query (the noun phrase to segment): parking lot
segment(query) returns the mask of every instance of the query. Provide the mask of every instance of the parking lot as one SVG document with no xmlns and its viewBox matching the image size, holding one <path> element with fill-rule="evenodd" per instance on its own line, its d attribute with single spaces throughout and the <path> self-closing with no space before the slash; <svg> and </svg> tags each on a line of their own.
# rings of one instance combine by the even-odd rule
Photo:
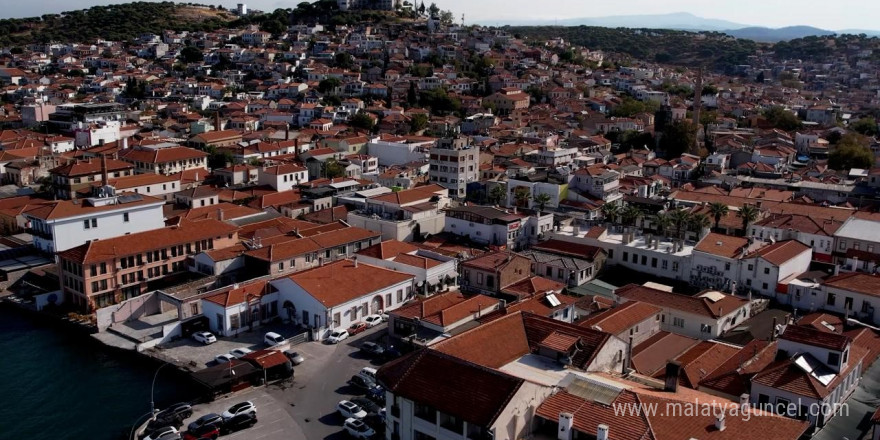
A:
<svg viewBox="0 0 880 440">
<path fill-rule="evenodd" d="M 157 347 L 164 357 L 176 360 L 179 365 L 187 365 L 194 370 L 201 369 L 214 364 L 214 360 L 217 355 L 228 353 L 232 350 L 243 347 L 253 350 L 267 348 L 263 341 L 266 332 L 276 332 L 287 338 L 297 334 L 298 330 L 294 326 L 287 324 L 271 324 L 257 327 L 250 331 L 245 331 L 234 336 L 217 338 L 217 342 L 207 345 L 198 342 L 191 338 L 185 338 Z"/>
<path fill-rule="evenodd" d="M 285 381 L 242 391 L 206 404 L 195 405 L 194 415 L 186 420 L 187 424 L 202 415 L 212 412 L 221 413 L 230 406 L 241 401 L 250 400 L 257 406 L 258 424 L 252 428 L 222 437 L 232 439 L 340 439 L 349 438 L 343 429 L 344 419 L 335 411 L 338 401 L 364 394 L 346 383 L 365 366 L 376 368 L 382 365 L 359 352 L 360 345 L 369 340 L 378 342 L 383 345 L 387 334 L 387 325 L 381 325 L 334 345 L 311 341 L 291 348 L 305 358 L 303 363 L 294 367 L 294 381 Z M 215 356 L 240 347 L 246 347 L 254 350 L 264 348 L 263 335 L 268 331 L 274 331 L 286 337 L 294 333 L 283 326 L 263 326 L 251 332 L 244 332 L 236 338 L 218 338 L 218 342 L 205 346 L 191 339 L 183 339 L 168 345 L 161 350 L 165 356 L 197 364 L 193 369 L 200 369 L 213 364 Z"/>
</svg>

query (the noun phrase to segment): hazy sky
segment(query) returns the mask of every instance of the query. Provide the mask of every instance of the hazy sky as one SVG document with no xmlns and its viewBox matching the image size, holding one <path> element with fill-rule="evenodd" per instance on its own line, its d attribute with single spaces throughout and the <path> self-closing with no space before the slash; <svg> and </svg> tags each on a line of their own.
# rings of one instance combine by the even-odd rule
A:
<svg viewBox="0 0 880 440">
<path fill-rule="evenodd" d="M 776 27 L 795 25 L 809 25 L 829 30 L 852 29 L 880 29 L 877 19 L 880 15 L 880 1 L 874 0 L 709 0 L 635 0 L 607 2 L 576 0 L 434 0 L 441 9 L 454 11 L 457 20 L 464 12 L 467 22 L 472 23 L 482 20 L 498 20 L 557 19 L 584 17 L 599 17 L 613 15 L 654 14 L 686 11 L 702 17 L 724 19 L 742 24 Z M 0 0 L 0 17 L 14 17 L 37 16 L 46 13 L 85 8 L 97 4 L 123 3 L 125 0 Z M 250 7 L 269 10 L 294 6 L 300 1 L 260 0 L 246 1 Z M 204 3 L 223 4 L 228 7 L 235 4 L 212 0 L 193 1 Z"/>
</svg>

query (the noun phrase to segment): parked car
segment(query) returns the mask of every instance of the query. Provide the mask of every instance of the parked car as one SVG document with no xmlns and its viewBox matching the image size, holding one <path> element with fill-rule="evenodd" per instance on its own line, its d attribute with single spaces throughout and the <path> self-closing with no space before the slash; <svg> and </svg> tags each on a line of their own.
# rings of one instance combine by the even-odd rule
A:
<svg viewBox="0 0 880 440">
<path fill-rule="evenodd" d="M 381 318 L 383 322 L 387 322 L 389 320 L 389 316 L 385 311 L 381 310 L 380 309 L 377 313 Z"/>
<path fill-rule="evenodd" d="M 237 359 L 239 359 L 247 355 L 248 354 L 253 352 L 254 351 L 244 347 L 242 347 L 233 350 L 229 353 Z"/>
<path fill-rule="evenodd" d="M 215 359 L 216 363 L 221 364 L 223 364 L 231 361 L 237 358 L 231 354 L 227 353 L 216 356 Z"/>
<path fill-rule="evenodd" d="M 293 365 L 298 365 L 304 362 L 304 357 L 300 354 L 298 352 L 292 351 L 285 351 L 284 353 L 290 360 Z"/>
<path fill-rule="evenodd" d="M 346 339 L 349 335 L 348 331 L 344 330 L 335 330 L 327 337 L 326 342 L 332 344 L 336 344 Z"/>
<path fill-rule="evenodd" d="M 392 345 L 385 349 L 382 357 L 386 360 L 392 360 L 398 358 L 402 356 L 402 354 L 397 348 Z"/>
<path fill-rule="evenodd" d="M 368 415 L 373 414 L 378 414 L 382 407 L 381 407 L 373 401 L 363 397 L 353 397 L 350 401 L 358 406 L 365 411 Z"/>
<path fill-rule="evenodd" d="M 203 426 L 213 426 L 217 427 L 222 425 L 223 419 L 219 414 L 214 413 L 210 413 L 200 417 L 196 420 L 190 423 L 187 427 L 188 431 L 196 431 L 200 430 Z"/>
<path fill-rule="evenodd" d="M 157 438 L 156 440 L 182 440 L 181 434 L 179 433 L 168 433 L 164 435 L 161 435 L 163 436 Z"/>
<path fill-rule="evenodd" d="M 170 434 L 178 434 L 178 430 L 173 426 L 165 426 L 157 429 L 153 431 L 142 440 L 157 440 L 160 438 Z"/>
<path fill-rule="evenodd" d="M 220 435 L 219 425 L 204 425 L 196 429 L 191 429 L 186 431 L 183 435 L 183 440 L 212 440 L 217 439 Z"/>
<path fill-rule="evenodd" d="M 256 416 L 256 408 L 254 404 L 250 401 L 246 401 L 235 404 L 226 411 L 222 413 L 222 417 L 224 421 L 232 418 L 240 414 L 250 414 Z"/>
<path fill-rule="evenodd" d="M 372 342 L 364 342 L 360 347 L 360 351 L 370 356 L 380 356 L 384 354 L 384 348 L 380 345 L 376 343 Z"/>
<path fill-rule="evenodd" d="M 375 384 L 366 390 L 366 397 L 380 405 L 385 405 L 386 398 L 385 389 L 381 385 Z"/>
<path fill-rule="evenodd" d="M 383 318 L 379 315 L 370 315 L 364 319 L 364 321 L 368 326 L 370 328 L 380 325 L 383 323 Z"/>
<path fill-rule="evenodd" d="M 264 337 L 264 343 L 268 346 L 274 346 L 284 342 L 285 338 L 280 335 L 280 334 L 272 332 L 267 332 Z"/>
<path fill-rule="evenodd" d="M 366 391 L 375 386 L 376 386 L 375 382 L 369 379 L 365 379 L 365 378 L 358 375 L 354 375 L 347 383 L 350 385 L 361 390 Z"/>
<path fill-rule="evenodd" d="M 376 377 L 377 370 L 375 368 L 367 367 L 363 367 L 358 374 L 358 375 L 375 383 L 377 382 Z"/>
<path fill-rule="evenodd" d="M 173 425 L 178 423 L 187 418 L 192 416 L 193 412 L 191 405 L 186 403 L 177 403 L 157 413 L 154 418 L 156 421 L 160 421 Z"/>
<path fill-rule="evenodd" d="M 368 325 L 366 323 L 362 322 L 354 322 L 348 329 L 349 336 L 350 335 L 355 335 L 360 333 L 363 332 L 368 329 Z"/>
<path fill-rule="evenodd" d="M 341 400 L 337 405 L 337 411 L 345 418 L 349 418 L 362 419 L 367 416 L 368 413 L 356 404 L 350 401 L 346 400 Z"/>
<path fill-rule="evenodd" d="M 202 332 L 197 332 L 192 335 L 194 340 L 203 344 L 207 345 L 217 342 L 216 336 L 209 332 L 204 331 Z"/>
<path fill-rule="evenodd" d="M 224 421 L 220 429 L 221 435 L 225 435 L 234 432 L 249 428 L 256 424 L 258 420 L 255 414 L 247 413 L 242 413 Z"/>
<path fill-rule="evenodd" d="M 344 426 L 346 432 L 354 438 L 359 439 L 370 439 L 376 434 L 374 430 L 367 425 L 363 421 L 353 418 L 345 419 Z"/>
</svg>

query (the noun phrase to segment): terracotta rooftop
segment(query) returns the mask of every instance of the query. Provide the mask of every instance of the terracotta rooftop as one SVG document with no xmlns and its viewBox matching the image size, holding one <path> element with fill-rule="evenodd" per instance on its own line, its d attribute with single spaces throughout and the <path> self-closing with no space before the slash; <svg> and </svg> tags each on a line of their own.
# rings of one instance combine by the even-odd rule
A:
<svg viewBox="0 0 880 440">
<path fill-rule="evenodd" d="M 28 206 L 23 213 L 32 217 L 47 220 L 55 220 L 73 217 L 83 215 L 91 215 L 95 213 L 117 210 L 129 209 L 141 206 L 156 204 L 163 205 L 165 200 L 149 196 L 132 193 L 117 193 L 116 196 L 128 196 L 139 197 L 139 199 L 123 203 L 110 204 L 101 206 L 93 206 L 83 200 L 74 200 L 44 201 Z"/>
<path fill-rule="evenodd" d="M 779 266 L 800 255 L 805 252 L 813 252 L 811 247 L 796 240 L 786 240 L 777 242 L 748 253 L 744 258 L 762 258 L 775 266 Z"/>
<path fill-rule="evenodd" d="M 597 329 L 612 334 L 616 335 L 626 331 L 643 321 L 656 317 L 663 310 L 655 306 L 637 301 L 629 301 L 619 306 L 588 317 L 588 318 L 578 323 L 580 326 Z"/>
<path fill-rule="evenodd" d="M 827 286 L 873 296 L 880 296 L 880 275 L 869 274 L 858 272 L 852 272 L 848 273 L 843 273 L 826 279 L 823 284 Z"/>
<path fill-rule="evenodd" d="M 779 336 L 779 339 L 812 346 L 819 347 L 831 350 L 842 351 L 852 342 L 850 338 L 844 335 L 820 331 L 811 326 L 788 325 L 783 334 Z"/>
<path fill-rule="evenodd" d="M 736 237 L 715 233 L 709 233 L 694 247 L 694 251 L 698 251 L 721 257 L 733 259 L 738 258 L 741 254 L 742 250 L 748 246 L 748 239 L 740 237 Z"/>
<path fill-rule="evenodd" d="M 722 299 L 714 302 L 709 298 L 698 296 L 691 296 L 663 291 L 633 284 L 619 288 L 616 294 L 624 298 L 648 303 L 658 307 L 665 307 L 689 313 L 717 319 L 749 304 L 747 300 L 724 294 Z"/>
<path fill-rule="evenodd" d="M 663 331 L 662 330 L 633 348 L 632 363 L 633 368 L 639 373 L 648 376 L 652 376 L 664 369 L 667 361 L 674 358 L 699 343 L 700 341 L 689 337 Z"/>
<path fill-rule="evenodd" d="M 310 295 L 328 307 L 337 306 L 407 281 L 411 282 L 414 276 L 362 263 L 357 264 L 350 260 L 341 260 L 323 266 L 310 269 L 290 275 L 288 278 L 298 285 Z"/>
</svg>

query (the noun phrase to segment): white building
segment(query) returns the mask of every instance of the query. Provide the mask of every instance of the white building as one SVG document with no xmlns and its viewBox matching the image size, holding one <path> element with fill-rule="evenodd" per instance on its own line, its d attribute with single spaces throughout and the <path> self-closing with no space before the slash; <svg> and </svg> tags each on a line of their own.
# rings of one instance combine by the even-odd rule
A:
<svg viewBox="0 0 880 440">
<path fill-rule="evenodd" d="M 456 138 L 454 139 L 442 139 L 438 141 L 437 146 L 429 151 L 429 174 L 431 182 L 449 189 L 451 198 L 464 200 L 466 196 L 466 189 L 467 185 L 478 180 L 479 173 L 480 155 L 479 149 L 469 144 L 467 138 Z"/>
<path fill-rule="evenodd" d="M 288 191 L 293 189 L 304 183 L 308 182 L 308 169 L 294 164 L 285 164 L 267 167 L 258 170 L 258 180 L 261 185 L 269 185 L 279 192 Z"/>
<path fill-rule="evenodd" d="M 63 251 L 84 244 L 88 241 L 111 238 L 133 233 L 165 228 L 163 209 L 165 200 L 149 196 L 131 193 L 112 194 L 101 197 L 92 197 L 80 200 L 69 200 L 45 202 L 29 206 L 22 214 L 27 221 L 29 231 L 34 237 L 34 245 L 42 251 L 51 253 Z"/>
<path fill-rule="evenodd" d="M 426 295 L 455 284 L 458 275 L 456 259 L 420 248 L 408 243 L 393 240 L 389 240 L 359 251 L 356 257 L 358 261 L 367 264 L 413 275 L 417 293 Z"/>
<path fill-rule="evenodd" d="M 715 291 L 709 291 L 696 296 L 691 296 L 664 291 L 632 284 L 616 290 L 615 294 L 624 302 L 632 300 L 650 304 L 661 309 L 660 316 L 660 324 L 661 330 L 703 340 L 714 339 L 743 321 L 747 320 L 750 316 L 751 305 L 749 301 Z"/>
<path fill-rule="evenodd" d="M 380 166 L 389 166 L 406 164 L 412 162 L 422 162 L 428 159 L 428 150 L 434 146 L 434 140 L 428 141 L 423 140 L 411 141 L 404 138 L 374 138 L 369 141 L 367 145 L 367 153 L 371 156 L 376 157 Z"/>
<path fill-rule="evenodd" d="M 551 230 L 553 226 L 553 214 L 536 213 L 532 215 L 513 211 L 484 206 L 462 206 L 446 210 L 446 222 L 443 230 L 456 235 L 467 236 L 475 242 L 493 245 L 504 245 L 514 248 L 519 248 L 535 243 Z"/>
<path fill-rule="evenodd" d="M 411 241 L 426 234 L 436 234 L 443 231 L 445 223 L 445 214 L 442 210 L 449 205 L 448 190 L 437 185 L 429 185 L 411 189 L 380 195 L 365 199 L 364 209 L 348 212 L 348 223 L 353 226 L 380 232 L 383 240 Z"/>
</svg>

